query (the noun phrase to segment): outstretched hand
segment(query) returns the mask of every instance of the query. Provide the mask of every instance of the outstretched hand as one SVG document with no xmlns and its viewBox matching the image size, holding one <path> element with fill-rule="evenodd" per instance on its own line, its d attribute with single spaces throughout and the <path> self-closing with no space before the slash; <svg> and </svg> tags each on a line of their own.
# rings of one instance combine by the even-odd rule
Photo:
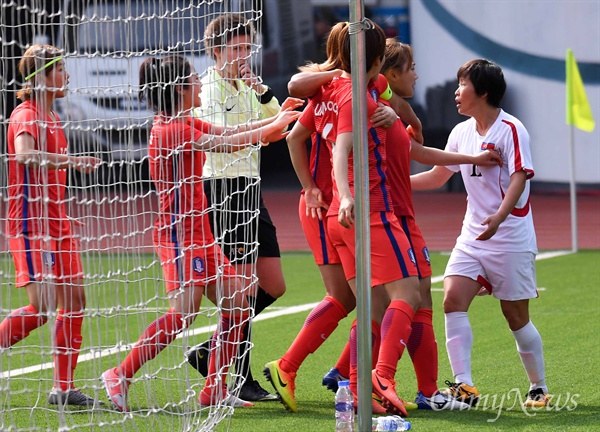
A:
<svg viewBox="0 0 600 432">
<path fill-rule="evenodd" d="M 274 126 L 274 132 L 269 133 L 262 136 L 261 141 L 262 145 L 266 145 L 266 143 L 273 142 L 281 140 L 286 137 L 290 133 L 284 131 L 287 125 L 294 121 L 298 119 L 302 113 L 301 111 L 287 110 L 281 110 L 275 118 L 275 119 L 271 125 Z"/>
<path fill-rule="evenodd" d="M 474 156 L 473 164 L 480 166 L 495 166 L 497 165 L 501 167 L 503 165 L 503 161 L 501 155 L 497 151 L 493 150 L 486 150 Z"/>
<path fill-rule="evenodd" d="M 304 104 L 304 100 L 298 98 L 288 97 L 283 103 L 280 110 L 282 111 L 295 110 L 295 109 L 300 107 Z"/>
</svg>

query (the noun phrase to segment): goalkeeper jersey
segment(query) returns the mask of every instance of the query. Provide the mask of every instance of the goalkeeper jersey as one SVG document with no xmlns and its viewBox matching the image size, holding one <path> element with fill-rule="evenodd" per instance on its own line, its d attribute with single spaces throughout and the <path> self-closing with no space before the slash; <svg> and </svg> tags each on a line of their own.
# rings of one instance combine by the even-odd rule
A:
<svg viewBox="0 0 600 432">
<path fill-rule="evenodd" d="M 202 80 L 201 102 L 202 106 L 194 111 L 194 115 L 211 124 L 230 128 L 239 124 L 247 124 L 275 116 L 279 112 L 280 106 L 278 100 L 274 97 L 267 104 L 260 104 L 256 92 L 241 80 L 235 80 L 236 87 L 228 80 L 221 77 L 214 67 L 210 67 Z M 206 152 L 206 160 L 204 168 L 204 177 L 233 178 L 242 176 L 247 177 L 259 177 L 259 151 L 251 146 L 233 153 L 216 153 Z"/>
</svg>

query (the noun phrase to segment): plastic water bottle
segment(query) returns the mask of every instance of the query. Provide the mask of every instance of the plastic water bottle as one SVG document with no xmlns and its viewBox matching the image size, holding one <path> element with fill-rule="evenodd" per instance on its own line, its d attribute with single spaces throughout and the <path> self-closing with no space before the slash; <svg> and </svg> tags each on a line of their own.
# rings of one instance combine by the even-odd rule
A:
<svg viewBox="0 0 600 432">
<path fill-rule="evenodd" d="M 354 409 L 353 396 L 349 386 L 349 381 L 345 380 L 338 383 L 338 389 L 335 396 L 335 406 L 336 432 L 354 432 Z"/>
<path fill-rule="evenodd" d="M 386 416 L 382 417 L 372 418 L 372 431 L 383 432 L 406 431 L 411 429 L 411 423 L 405 420 L 399 416 Z"/>
</svg>

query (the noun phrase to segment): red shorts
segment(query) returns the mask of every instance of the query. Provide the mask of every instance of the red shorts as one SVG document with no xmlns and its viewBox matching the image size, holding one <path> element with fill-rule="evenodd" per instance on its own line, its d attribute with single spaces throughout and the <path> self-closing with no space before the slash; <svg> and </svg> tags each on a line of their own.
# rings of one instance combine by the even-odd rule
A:
<svg viewBox="0 0 600 432">
<path fill-rule="evenodd" d="M 429 252 L 422 234 L 413 216 L 400 216 L 398 219 L 402 227 L 415 254 L 419 279 L 423 279 L 432 275 L 432 273 Z"/>
<path fill-rule="evenodd" d="M 301 195 L 299 205 L 299 217 L 304 233 L 317 265 L 341 264 L 341 260 L 329 237 L 326 227 L 326 220 L 321 220 L 306 215 L 306 205 L 304 195 Z"/>
<path fill-rule="evenodd" d="M 16 287 L 23 287 L 33 282 L 39 282 L 43 280 L 48 280 L 54 283 L 63 283 L 74 279 L 83 278 L 84 275 L 80 258 L 78 241 L 73 236 L 60 240 L 51 239 L 47 241 L 22 235 L 15 238 L 9 238 L 9 248 L 13 258 L 16 272 Z"/>
<path fill-rule="evenodd" d="M 167 293 L 187 286 L 205 286 L 216 283 L 219 277 L 227 279 L 236 275 L 236 272 L 217 244 L 205 245 L 180 245 L 176 243 L 166 243 L 155 244 L 155 249 L 161 262 Z"/>
<path fill-rule="evenodd" d="M 371 212 L 369 216 L 371 241 L 371 286 L 383 284 L 409 277 L 418 275 L 414 253 L 397 219 L 392 212 Z M 327 225 L 330 237 L 341 259 L 346 278 L 350 280 L 356 277 L 356 270 L 355 227 L 353 226 L 349 229 L 342 227 L 339 223 L 336 216 L 328 216 Z"/>
</svg>

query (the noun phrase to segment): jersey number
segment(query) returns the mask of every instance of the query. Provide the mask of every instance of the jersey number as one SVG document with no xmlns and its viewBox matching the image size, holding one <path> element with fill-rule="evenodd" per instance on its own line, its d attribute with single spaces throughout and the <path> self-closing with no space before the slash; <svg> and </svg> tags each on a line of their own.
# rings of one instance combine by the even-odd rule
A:
<svg viewBox="0 0 600 432">
<path fill-rule="evenodd" d="M 482 175 L 477 169 L 477 165 L 473 165 L 472 167 L 472 171 L 471 176 L 474 177 L 481 177 Z"/>
</svg>

